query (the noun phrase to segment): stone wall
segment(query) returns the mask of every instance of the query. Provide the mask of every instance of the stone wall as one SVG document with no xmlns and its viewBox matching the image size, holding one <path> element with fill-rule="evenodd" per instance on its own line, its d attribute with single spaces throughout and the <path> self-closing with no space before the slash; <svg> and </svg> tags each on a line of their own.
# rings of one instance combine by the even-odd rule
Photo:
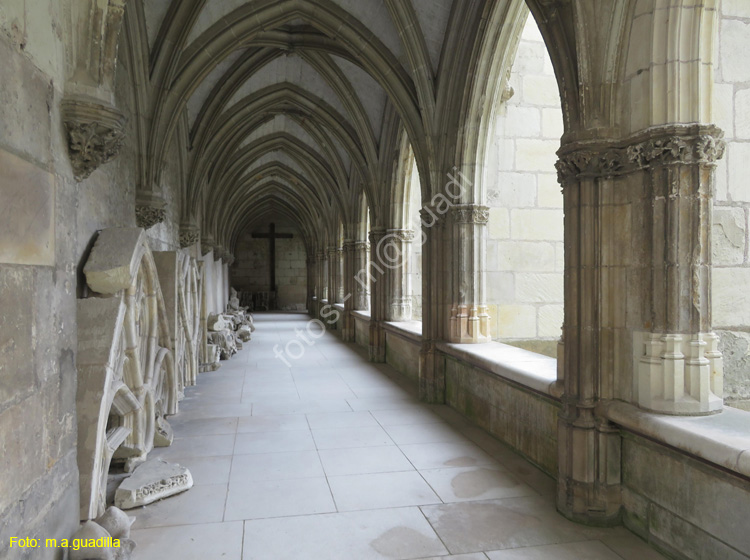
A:
<svg viewBox="0 0 750 560">
<path fill-rule="evenodd" d="M 547 396 L 535 393 L 527 388 L 451 356 L 445 355 L 446 403 L 474 423 L 513 448 L 553 477 L 558 476 L 557 421 L 560 403 Z"/>
<path fill-rule="evenodd" d="M 77 340 L 77 299 L 87 294 L 82 269 L 100 229 L 135 226 L 135 199 L 137 159 L 143 157 L 136 140 L 137 122 L 125 46 L 121 46 L 116 76 L 114 104 L 126 115 L 125 140 L 116 158 L 79 183 L 74 180 L 68 153 L 67 138 L 60 109 L 69 69 L 63 37 L 70 37 L 70 2 L 21 1 L 0 5 L 0 159 L 0 379 L 0 557 L 10 560 L 29 557 L 21 549 L 8 549 L 9 536 L 69 539 L 78 526 L 78 476 L 76 440 Z M 152 250 L 178 249 L 178 229 L 184 171 L 180 162 L 180 146 L 175 139 L 168 150 L 160 192 L 169 205 L 166 222 L 147 231 Z M 52 549 L 34 550 L 34 558 L 60 558 L 60 551 Z M 220 283 L 227 276 L 213 274 Z M 216 300 L 220 306 L 225 294 Z"/>
<path fill-rule="evenodd" d="M 28 558 L 28 552 L 8 548 L 9 536 L 68 538 L 78 526 L 78 471 L 76 461 L 76 264 L 81 259 L 76 208 L 82 193 L 72 177 L 59 110 L 66 70 L 60 24 L 67 3 L 52 3 L 27 0 L 0 5 L 0 194 L 0 389 L 0 557 L 7 559 Z M 53 558 L 57 551 L 39 549 L 33 558 Z"/>
<path fill-rule="evenodd" d="M 750 514 L 750 486 L 746 480 L 641 437 L 624 432 L 622 445 L 624 523 L 631 530 L 673 558 L 700 560 L 710 558 L 740 560 L 750 558 L 750 535 L 747 530 L 747 519 Z"/>
<path fill-rule="evenodd" d="M 277 225 L 276 232 L 294 235 L 291 239 L 276 239 L 276 281 L 278 288 L 278 308 L 288 310 L 305 310 L 307 294 L 307 255 L 303 241 L 297 229 L 287 225 Z M 252 232 L 247 231 L 239 239 L 235 255 L 236 261 L 232 268 L 232 284 L 237 290 L 254 292 L 270 290 L 270 244 L 268 239 L 252 238 Z M 255 231 L 268 231 L 268 227 L 258 227 Z"/>
<path fill-rule="evenodd" d="M 750 249 L 748 220 L 750 216 L 750 174 L 750 68 L 745 57 L 737 55 L 750 49 L 750 3 L 742 0 L 724 0 L 721 9 L 717 65 L 715 76 L 713 112 L 715 121 L 724 131 L 728 146 L 727 151 L 717 170 L 715 203 L 713 217 L 713 324 L 720 337 L 720 348 L 724 358 L 724 384 L 726 401 L 750 411 L 750 289 Z"/>
<path fill-rule="evenodd" d="M 485 161 L 484 180 L 490 214 L 487 248 L 487 294 L 493 339 L 555 357 L 563 317 L 563 227 L 562 196 L 555 169 L 556 152 L 563 129 L 558 89 L 549 57 L 533 18 L 529 17 L 521 37 L 509 82 L 514 95 L 497 107 L 494 128 Z"/>
</svg>

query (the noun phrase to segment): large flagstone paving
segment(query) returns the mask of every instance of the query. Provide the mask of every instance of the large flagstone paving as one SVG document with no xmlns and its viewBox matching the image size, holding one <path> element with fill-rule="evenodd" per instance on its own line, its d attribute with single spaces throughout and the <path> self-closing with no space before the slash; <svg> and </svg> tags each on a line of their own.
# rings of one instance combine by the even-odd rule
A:
<svg viewBox="0 0 750 560">
<path fill-rule="evenodd" d="M 304 314 L 258 313 L 253 341 L 217 371 L 200 375 L 197 386 L 188 388 L 178 414 L 170 419 L 176 436 L 172 447 L 155 450 L 152 455 L 190 467 L 196 487 L 181 495 L 128 512 L 137 517 L 132 536 L 138 544 L 134 560 L 239 560 L 416 559 L 443 558 L 473 560 L 653 560 L 663 558 L 624 528 L 594 529 L 571 523 L 557 513 L 554 504 L 555 481 L 447 407 L 421 404 L 388 365 L 368 363 L 361 348 L 345 344 L 329 332 L 304 349 L 304 356 L 286 365 L 274 355 L 273 345 L 283 348 L 310 319 Z"/>
</svg>

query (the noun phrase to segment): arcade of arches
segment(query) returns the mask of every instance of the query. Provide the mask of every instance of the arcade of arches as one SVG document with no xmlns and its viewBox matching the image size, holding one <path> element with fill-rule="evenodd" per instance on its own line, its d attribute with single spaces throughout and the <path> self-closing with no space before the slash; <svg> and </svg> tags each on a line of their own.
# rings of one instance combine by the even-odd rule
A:
<svg viewBox="0 0 750 560">
<path fill-rule="evenodd" d="M 509 446 L 556 481 L 556 511 L 576 524 L 625 527 L 670 559 L 750 558 L 750 209 L 750 0 L 19 0 L 0 1 L 0 418 L 0 556 L 7 558 L 67 558 L 63 549 L 26 550 L 10 545 L 10 537 L 71 538 L 83 520 L 100 519 L 108 500 L 108 485 L 145 463 L 154 447 L 169 446 L 183 397 L 235 352 L 233 328 L 251 335 L 243 307 L 302 313 L 311 330 L 323 326 L 375 364 L 386 362 L 424 404 L 442 405 Z M 290 333 L 264 367 L 300 366 L 300 341 Z M 263 320 L 240 356 L 252 355 L 273 322 Z"/>
</svg>

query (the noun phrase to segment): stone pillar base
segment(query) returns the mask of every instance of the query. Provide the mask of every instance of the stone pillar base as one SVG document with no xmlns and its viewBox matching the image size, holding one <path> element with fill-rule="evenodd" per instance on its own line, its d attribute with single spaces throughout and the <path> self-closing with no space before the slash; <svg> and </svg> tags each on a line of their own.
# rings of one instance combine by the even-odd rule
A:
<svg viewBox="0 0 750 560">
<path fill-rule="evenodd" d="M 723 407 L 723 374 L 723 358 L 718 349 L 718 336 L 713 333 L 681 334 L 659 333 L 634 333 L 634 348 L 641 349 L 640 360 L 635 364 L 638 393 L 638 403 L 641 408 L 660 413 L 676 415 L 698 415 L 719 412 Z"/>
<path fill-rule="evenodd" d="M 450 342 L 457 343 L 465 343 L 469 344 L 491 342 L 488 309 L 486 305 L 477 305 L 461 304 L 453 307 L 451 314 L 451 327 Z"/>
<path fill-rule="evenodd" d="M 567 418 L 561 411 L 558 426 L 558 443 L 559 465 L 557 497 L 557 508 L 560 513 L 572 521 L 588 525 L 607 527 L 621 524 L 622 507 L 621 488 L 621 437 L 618 428 L 604 419 L 596 417 L 592 408 L 584 407 L 568 404 L 567 407 L 575 409 L 576 419 Z"/>
<path fill-rule="evenodd" d="M 369 329 L 369 336 L 370 340 L 369 347 L 369 360 L 372 362 L 382 363 L 386 362 L 386 355 L 385 332 L 380 324 L 374 321 L 371 321 Z"/>
<path fill-rule="evenodd" d="M 433 404 L 446 404 L 446 390 L 445 367 L 444 359 L 438 354 L 433 344 L 426 343 L 420 351 L 419 388 L 419 397 L 422 402 Z"/>
</svg>

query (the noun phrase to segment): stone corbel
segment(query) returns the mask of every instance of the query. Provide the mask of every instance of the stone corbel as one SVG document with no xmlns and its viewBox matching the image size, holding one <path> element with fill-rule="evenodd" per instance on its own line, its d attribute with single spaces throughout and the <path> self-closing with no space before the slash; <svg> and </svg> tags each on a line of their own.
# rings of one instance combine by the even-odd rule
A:
<svg viewBox="0 0 750 560">
<path fill-rule="evenodd" d="M 67 134 L 69 156 L 73 170 L 75 179 L 79 182 L 84 180 L 90 176 L 92 172 L 115 157 L 119 152 L 124 139 L 124 127 L 126 119 L 120 111 L 111 105 L 96 100 L 80 97 L 75 97 L 62 100 L 62 115 Z"/>
<path fill-rule="evenodd" d="M 216 248 L 216 244 L 214 241 L 212 236 L 206 234 L 201 240 L 201 254 L 204 256 Z"/>
<path fill-rule="evenodd" d="M 149 229 L 159 223 L 162 223 L 166 218 L 166 201 L 159 195 L 152 191 L 141 191 L 136 194 L 136 207 L 135 209 L 137 226 L 145 229 Z"/>
<path fill-rule="evenodd" d="M 196 225 L 188 223 L 184 223 L 180 225 L 179 239 L 181 248 L 185 248 L 194 245 L 200 241 L 200 229 Z"/>
</svg>

